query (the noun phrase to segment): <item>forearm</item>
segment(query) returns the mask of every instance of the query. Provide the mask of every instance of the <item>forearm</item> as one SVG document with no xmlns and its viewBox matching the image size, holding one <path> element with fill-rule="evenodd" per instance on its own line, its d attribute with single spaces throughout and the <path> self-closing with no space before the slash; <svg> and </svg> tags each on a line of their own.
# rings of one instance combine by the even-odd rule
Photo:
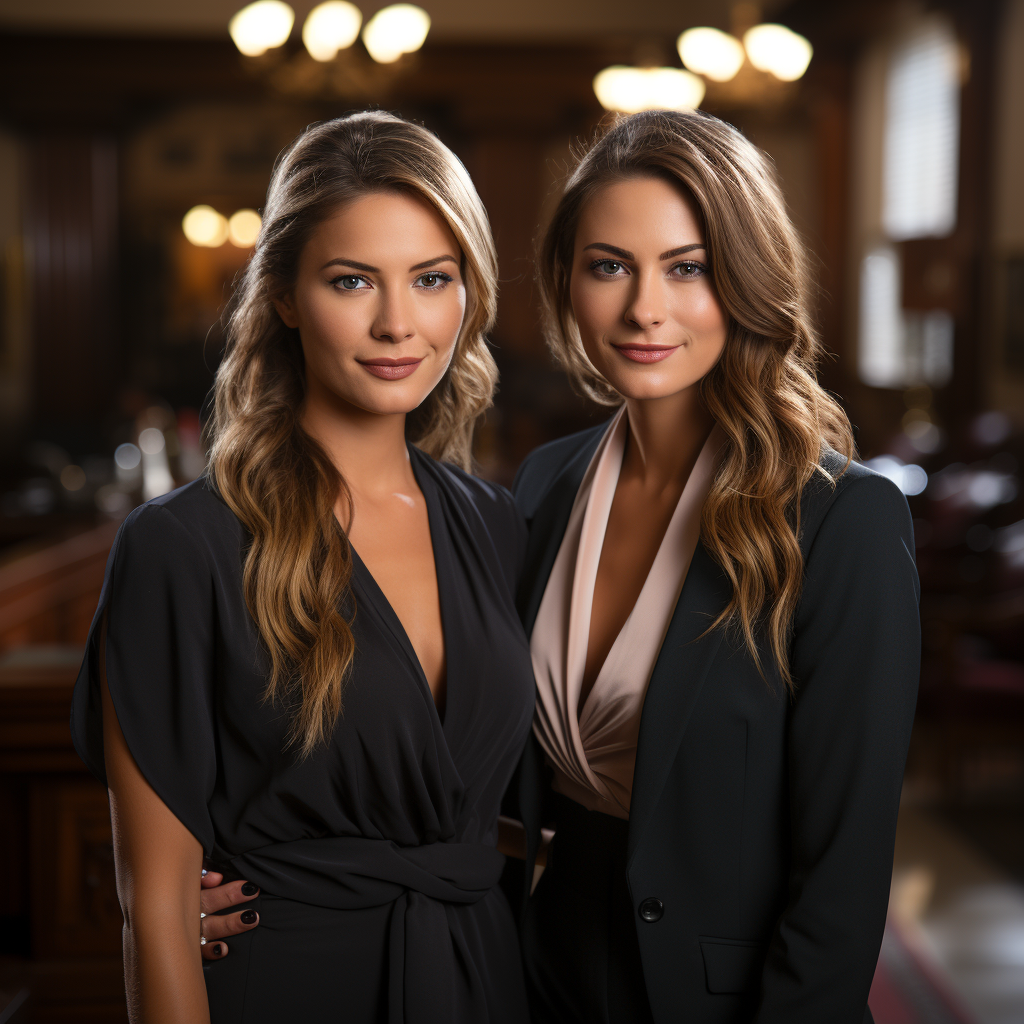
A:
<svg viewBox="0 0 1024 1024">
<path fill-rule="evenodd" d="M 123 930 L 123 953 L 129 1017 L 132 1024 L 207 1024 L 210 1018 L 198 942 L 199 934 L 198 912 L 195 920 L 186 923 L 183 915 L 149 912 L 137 907 L 135 912 L 128 912 Z"/>
</svg>

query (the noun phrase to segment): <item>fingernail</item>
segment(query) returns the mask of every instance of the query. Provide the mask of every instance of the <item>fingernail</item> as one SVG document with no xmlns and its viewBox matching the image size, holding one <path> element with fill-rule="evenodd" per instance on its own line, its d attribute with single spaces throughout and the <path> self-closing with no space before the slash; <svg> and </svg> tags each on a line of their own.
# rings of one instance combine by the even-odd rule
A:
<svg viewBox="0 0 1024 1024">
<path fill-rule="evenodd" d="M 255 910 L 247 910 L 242 913 L 240 919 L 243 924 L 248 925 L 255 924 L 257 920 L 257 914 Z"/>
<path fill-rule="evenodd" d="M 247 882 L 241 886 L 241 893 L 245 896 L 253 896 L 259 892 L 259 888 L 255 883 Z"/>
<path fill-rule="evenodd" d="M 213 955 L 219 957 L 223 955 L 223 948 L 222 944 L 216 943 L 212 948 Z"/>
<path fill-rule="evenodd" d="M 206 877 L 208 872 L 207 873 L 207 869 L 203 868 L 205 869 L 202 869 L 202 877 Z"/>
</svg>

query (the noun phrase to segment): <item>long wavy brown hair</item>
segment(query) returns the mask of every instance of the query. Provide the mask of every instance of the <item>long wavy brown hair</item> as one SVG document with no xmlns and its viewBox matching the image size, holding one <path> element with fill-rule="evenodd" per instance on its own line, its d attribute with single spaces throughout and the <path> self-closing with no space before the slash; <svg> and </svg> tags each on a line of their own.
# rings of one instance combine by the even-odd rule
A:
<svg viewBox="0 0 1024 1024">
<path fill-rule="evenodd" d="M 284 325 L 272 302 L 293 287 L 300 253 L 316 226 L 347 204 L 371 193 L 396 192 L 420 197 L 439 211 L 460 244 L 467 297 L 465 316 L 450 365 L 438 386 L 406 423 L 410 439 L 431 456 L 468 467 L 474 424 L 491 403 L 497 374 L 485 337 L 496 313 L 497 261 L 485 210 L 463 165 L 430 131 L 385 112 L 364 112 L 309 127 L 278 158 L 269 187 L 260 235 L 225 314 L 226 351 L 215 378 L 209 474 L 221 496 L 251 536 L 244 567 L 244 595 L 271 664 L 266 698 L 283 702 L 293 714 L 287 742 L 306 757 L 328 738 L 341 712 L 344 686 L 355 653 L 351 621 L 351 548 L 334 512 L 339 498 L 352 509 L 348 488 L 322 446 L 299 424 L 305 391 L 304 361 L 297 331 Z"/>
<path fill-rule="evenodd" d="M 789 216 L 770 160 L 733 127 L 703 112 L 648 111 L 620 119 L 599 136 L 572 173 L 541 244 L 538 277 L 546 314 L 547 339 L 555 356 L 586 395 L 606 405 L 623 401 L 586 357 L 569 297 L 576 231 L 582 210 L 605 185 L 634 177 L 659 177 L 683 189 L 694 201 L 702 219 L 712 281 L 729 323 L 723 355 L 699 385 L 703 403 L 728 437 L 720 466 L 702 513 L 701 540 L 733 585 L 730 601 L 711 627 L 734 625 L 760 668 L 759 638 L 765 638 L 785 686 L 792 688 L 788 651 L 793 618 L 802 588 L 803 561 L 799 544 L 801 493 L 816 473 L 835 483 L 821 461 L 827 446 L 852 459 L 855 446 L 846 413 L 817 382 L 815 367 L 822 350 L 812 321 L 807 253 Z"/>
</svg>

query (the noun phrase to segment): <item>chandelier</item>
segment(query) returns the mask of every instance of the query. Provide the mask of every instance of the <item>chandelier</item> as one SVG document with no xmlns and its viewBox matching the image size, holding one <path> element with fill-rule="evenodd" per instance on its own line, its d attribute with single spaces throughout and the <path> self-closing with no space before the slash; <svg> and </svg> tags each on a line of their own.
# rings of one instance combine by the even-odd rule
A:
<svg viewBox="0 0 1024 1024">
<path fill-rule="evenodd" d="M 693 110 L 697 108 L 705 96 L 707 80 L 720 84 L 732 82 L 747 64 L 762 79 L 750 92 L 758 93 L 768 81 L 794 82 L 805 73 L 813 53 L 810 41 L 783 25 L 766 23 L 753 26 L 742 34 L 742 41 L 735 36 L 712 27 L 697 27 L 686 30 L 677 38 L 677 49 L 684 68 L 611 66 L 598 73 L 593 83 L 596 96 L 606 110 L 624 113 L 633 113 L 647 109 Z"/>
<path fill-rule="evenodd" d="M 386 90 L 408 68 L 400 59 L 421 49 L 429 31 L 431 18 L 422 8 L 406 3 L 393 4 L 380 10 L 364 24 L 361 9 L 346 0 L 327 0 L 314 8 L 305 19 L 301 33 L 304 51 L 289 55 L 282 48 L 292 34 L 296 14 L 284 0 L 258 0 L 239 10 L 229 21 L 229 33 L 239 51 L 254 62 L 254 69 L 269 76 L 272 85 L 284 93 L 306 95 L 327 93 L 370 98 Z M 352 46 L 362 36 L 363 50 Z"/>
</svg>

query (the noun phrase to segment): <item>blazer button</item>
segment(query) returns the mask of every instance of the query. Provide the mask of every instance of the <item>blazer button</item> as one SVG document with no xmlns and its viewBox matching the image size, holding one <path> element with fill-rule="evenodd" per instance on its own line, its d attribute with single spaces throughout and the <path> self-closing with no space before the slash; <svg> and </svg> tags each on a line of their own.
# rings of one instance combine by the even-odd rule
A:
<svg viewBox="0 0 1024 1024">
<path fill-rule="evenodd" d="M 639 907 L 639 914 L 643 920 L 650 923 L 656 922 L 663 916 L 664 906 L 661 900 L 652 897 L 644 900 Z"/>
</svg>

